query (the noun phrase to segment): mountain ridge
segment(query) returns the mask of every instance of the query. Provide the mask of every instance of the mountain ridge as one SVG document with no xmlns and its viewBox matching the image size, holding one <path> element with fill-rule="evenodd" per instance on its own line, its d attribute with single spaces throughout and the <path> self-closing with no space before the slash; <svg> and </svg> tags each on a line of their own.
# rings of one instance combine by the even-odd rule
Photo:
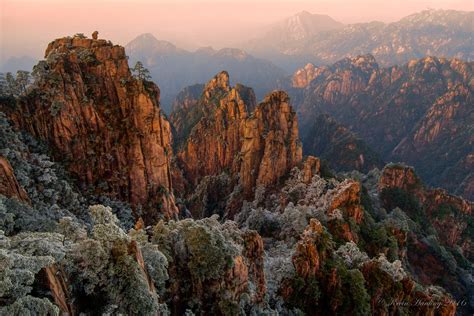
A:
<svg viewBox="0 0 474 316">
<path fill-rule="evenodd" d="M 473 63 L 454 59 L 428 57 L 412 60 L 404 65 L 381 68 L 371 54 L 350 58 L 346 58 L 329 66 L 307 67 L 297 71 L 286 84 L 296 86 L 288 89 L 295 97 L 297 110 L 301 119 L 302 134 L 320 112 L 328 114 L 357 134 L 373 148 L 377 149 L 385 161 L 404 161 L 415 166 L 423 178 L 429 183 L 436 186 L 444 186 L 457 193 L 472 199 L 472 176 L 465 178 L 460 170 L 468 170 L 473 141 L 472 136 L 472 94 L 474 83 Z M 462 187 L 456 187 L 456 183 L 462 183 Z M 443 184 L 441 178 L 448 181 Z"/>
</svg>

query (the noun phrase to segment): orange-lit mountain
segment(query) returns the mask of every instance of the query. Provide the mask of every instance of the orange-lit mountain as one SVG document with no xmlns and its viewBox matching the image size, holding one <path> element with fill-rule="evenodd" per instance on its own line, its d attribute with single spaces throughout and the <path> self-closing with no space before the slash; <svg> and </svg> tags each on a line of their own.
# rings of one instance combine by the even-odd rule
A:
<svg viewBox="0 0 474 316">
<path fill-rule="evenodd" d="M 345 126 L 365 142 L 386 161 L 402 161 L 415 166 L 421 177 L 431 185 L 444 187 L 455 193 L 472 199 L 474 192 L 472 161 L 474 138 L 474 129 L 472 118 L 474 112 L 473 89 L 474 76 L 473 63 L 454 59 L 430 57 L 411 61 L 405 65 L 381 68 L 371 54 L 350 58 L 346 58 L 330 66 L 312 67 L 308 66 L 296 72 L 292 79 L 293 88 L 289 90 L 296 100 L 295 105 L 301 118 L 301 133 L 304 144 L 307 149 L 313 148 L 312 142 L 319 139 L 318 131 L 319 125 L 313 125 L 321 113 L 328 114 Z M 342 154 L 333 158 L 342 159 Z M 307 154 L 316 154 L 312 150 Z"/>
</svg>

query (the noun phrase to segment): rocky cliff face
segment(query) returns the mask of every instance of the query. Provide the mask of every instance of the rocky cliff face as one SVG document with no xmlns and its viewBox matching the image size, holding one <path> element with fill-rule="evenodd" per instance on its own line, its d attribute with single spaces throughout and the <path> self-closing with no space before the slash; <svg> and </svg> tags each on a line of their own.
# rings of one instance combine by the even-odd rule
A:
<svg viewBox="0 0 474 316">
<path fill-rule="evenodd" d="M 313 65 L 314 64 L 309 63 L 304 67 L 299 69 L 293 74 L 292 79 L 292 86 L 296 88 L 303 88 L 307 87 L 310 83 L 312 81 L 320 74 L 320 72 L 324 71 L 324 68 L 318 68 Z"/>
<path fill-rule="evenodd" d="M 298 135 L 298 128 L 296 115 L 289 104 L 289 98 L 286 93 L 279 91 L 271 92 L 259 105 L 255 107 L 255 97 L 251 89 L 238 84 L 235 88 L 230 86 L 228 72 L 221 72 L 212 79 L 206 86 L 198 103 L 186 112 L 177 112 L 172 114 L 172 123 L 184 121 L 183 117 L 187 117 L 189 136 L 182 148 L 177 154 L 178 165 L 180 166 L 187 181 L 195 187 L 206 176 L 216 176 L 225 171 L 232 177 L 240 176 L 240 181 L 232 180 L 231 183 L 240 183 L 246 197 L 251 197 L 257 185 L 270 186 L 274 184 L 293 167 L 297 165 L 302 159 L 302 150 Z M 189 124 L 197 119 L 200 119 L 193 125 Z M 255 108 L 254 112 L 250 114 L 251 108 Z"/>
<path fill-rule="evenodd" d="M 331 117 L 326 114 L 321 114 L 316 117 L 313 122 L 308 123 L 308 127 L 301 132 L 301 138 L 304 145 L 303 149 L 305 154 L 316 155 L 327 162 L 332 169 L 339 171 L 345 171 L 358 170 L 366 173 L 376 167 L 380 168 L 384 165 L 383 161 L 379 154 L 354 133 Z"/>
<path fill-rule="evenodd" d="M 256 185 L 269 186 L 276 183 L 281 177 L 287 173 L 302 160 L 302 148 L 298 134 L 298 127 L 296 114 L 289 104 L 289 97 L 285 92 L 279 91 L 275 91 L 266 97 L 257 107 L 254 113 L 245 123 L 243 130 L 243 140 L 241 152 L 242 156 L 242 163 L 240 171 L 240 177 L 244 192 L 247 196 L 252 194 Z"/>
<path fill-rule="evenodd" d="M 423 179 L 430 185 L 442 186 L 457 194 L 472 198 L 473 176 L 470 167 L 473 141 L 472 136 L 472 98 L 474 72 L 472 63 L 458 60 L 430 57 L 412 61 L 402 66 L 380 68 L 371 54 L 342 60 L 332 65 L 318 68 L 319 73 L 304 90 L 298 89 L 303 96 L 297 106 L 300 121 L 303 143 L 311 148 L 314 125 L 321 113 L 328 114 L 363 140 L 386 161 L 404 161 L 415 166 Z M 308 154 L 320 154 L 315 151 Z"/>
<path fill-rule="evenodd" d="M 160 89 L 152 83 L 136 79 L 130 73 L 124 48 L 106 41 L 75 37 L 57 39 L 49 44 L 45 54 L 46 60 L 38 64 L 39 77 L 30 93 L 18 103 L 18 109 L 10 110 L 12 120 L 21 128 L 52 145 L 56 157 L 68 164 L 70 172 L 78 178 L 84 186 L 91 187 L 95 193 L 109 195 L 131 203 L 135 208 L 145 210 L 143 215 L 147 222 L 152 222 L 161 216 L 173 217 L 176 212 L 173 196 L 170 172 L 171 138 L 171 130 L 168 122 L 161 113 L 159 102 Z"/>
<path fill-rule="evenodd" d="M 30 201 L 26 192 L 18 183 L 13 170 L 8 160 L 2 156 L 0 156 L 0 194 L 10 198 L 10 197 L 14 197 L 21 201 L 29 203 Z"/>
<path fill-rule="evenodd" d="M 453 84 L 445 93 L 438 97 L 431 107 L 427 110 L 424 116 L 414 129 L 395 147 L 392 153 L 394 159 L 400 159 L 410 164 L 416 164 L 417 168 L 421 174 L 437 173 L 441 172 L 439 179 L 434 179 L 437 185 L 445 183 L 444 187 L 452 192 L 472 199 L 474 195 L 473 186 L 474 186 L 473 161 L 469 157 L 473 155 L 474 139 L 474 128 L 472 121 L 474 98 L 472 93 L 474 82 L 471 81 L 471 85 L 459 84 Z M 435 164 L 432 157 L 437 157 Z M 450 167 L 443 169 L 446 165 Z"/>
<path fill-rule="evenodd" d="M 407 259 L 421 283 L 426 284 L 439 284 L 460 298 L 467 297 L 472 297 L 472 277 L 469 271 L 473 257 L 474 220 L 473 215 L 474 204 L 459 197 L 448 194 L 444 189 L 430 189 L 424 186 L 414 172 L 412 168 L 401 165 L 389 165 L 384 168 L 378 184 L 382 205 L 388 210 L 398 207 L 406 212 L 415 225 L 419 225 L 417 230 L 428 236 L 424 237 L 415 230 L 407 234 Z M 472 301 L 464 306 L 473 307 Z"/>
<path fill-rule="evenodd" d="M 243 122 L 248 117 L 246 106 L 235 88 L 231 88 L 229 84 L 229 75 L 225 72 L 221 72 L 212 79 L 206 86 L 203 93 L 203 98 L 199 101 L 200 109 L 191 109 L 191 111 L 200 111 L 200 120 L 192 127 L 192 130 L 184 146 L 183 150 L 177 153 L 178 161 L 184 172 L 185 176 L 192 185 L 197 185 L 202 178 L 207 175 L 217 175 L 227 169 L 233 174 L 237 172 L 239 168 L 238 161 L 236 155 L 240 152 L 241 132 Z"/>
</svg>

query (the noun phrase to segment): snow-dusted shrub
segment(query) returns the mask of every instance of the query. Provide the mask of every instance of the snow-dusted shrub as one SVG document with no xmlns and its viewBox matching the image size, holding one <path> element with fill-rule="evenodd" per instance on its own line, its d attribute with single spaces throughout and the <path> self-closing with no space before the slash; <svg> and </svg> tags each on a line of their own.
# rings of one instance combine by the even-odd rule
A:
<svg viewBox="0 0 474 316">
<path fill-rule="evenodd" d="M 335 253 L 340 256 L 346 265 L 350 268 L 356 268 L 360 267 L 363 263 L 367 262 L 369 259 L 368 255 L 364 252 L 362 252 L 354 242 L 350 241 L 345 244 L 340 246 Z"/>
<path fill-rule="evenodd" d="M 394 281 L 400 281 L 406 277 L 407 277 L 407 273 L 404 270 L 402 264 L 400 260 L 396 260 L 392 262 L 388 261 L 384 254 L 380 254 L 378 258 L 375 259 L 376 262 L 378 262 L 380 268 L 387 273 L 392 277 Z"/>
</svg>

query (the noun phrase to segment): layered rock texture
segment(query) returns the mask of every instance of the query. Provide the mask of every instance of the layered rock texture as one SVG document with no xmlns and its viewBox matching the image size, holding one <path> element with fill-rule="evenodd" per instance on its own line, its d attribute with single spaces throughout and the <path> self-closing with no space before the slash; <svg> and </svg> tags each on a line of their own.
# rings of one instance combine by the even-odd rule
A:
<svg viewBox="0 0 474 316">
<path fill-rule="evenodd" d="M 411 61 L 406 65 L 380 68 L 371 54 L 350 59 L 346 58 L 330 66 L 319 67 L 313 80 L 303 89 L 289 90 L 295 91 L 297 111 L 301 119 L 301 131 L 302 139 L 308 154 L 324 154 L 319 147 L 321 136 L 328 132 L 327 124 L 314 124 L 321 120 L 320 113 L 328 114 L 364 141 L 386 161 L 403 161 L 414 166 L 422 178 L 431 185 L 444 187 L 452 192 L 473 199 L 473 176 L 472 172 L 473 124 L 473 63 L 459 60 L 430 57 Z M 366 165 L 354 159 L 349 164 L 360 170 L 377 165 L 375 155 L 367 153 L 363 157 L 372 156 L 372 162 Z M 351 141 L 354 154 L 363 149 L 363 145 Z M 339 167 L 338 160 L 344 160 L 344 156 L 339 153 L 335 159 L 335 167 Z M 336 138 L 346 139 L 341 131 Z"/>
<path fill-rule="evenodd" d="M 255 107 L 255 97 L 251 89 L 238 84 L 234 89 L 229 83 L 229 76 L 227 72 L 220 72 L 205 87 L 200 100 L 196 102 L 194 107 L 185 112 L 179 110 L 171 115 L 172 123 L 177 125 L 176 129 L 179 136 L 190 130 L 188 137 L 177 153 L 178 165 L 182 168 L 184 177 L 193 186 L 197 185 L 206 176 L 216 176 L 224 172 L 234 178 L 238 176 L 245 196 L 252 198 L 256 186 L 271 186 L 276 184 L 281 177 L 302 160 L 302 149 L 298 134 L 297 118 L 289 103 L 289 97 L 285 92 L 279 91 L 272 92 L 259 104 Z M 185 122 L 189 125 L 184 128 L 180 122 Z"/>
<path fill-rule="evenodd" d="M 52 145 L 56 158 L 67 162 L 69 171 L 80 180 L 83 185 L 91 187 L 96 194 L 106 194 L 130 203 L 138 210 L 143 208 L 146 221 L 152 222 L 162 215 L 172 218 L 177 211 L 174 203 L 170 173 L 171 135 L 170 125 L 161 112 L 159 104 L 159 88 L 152 83 L 136 79 L 130 73 L 124 48 L 106 41 L 75 37 L 58 39 L 49 44 L 45 54 L 46 61 L 41 62 L 37 67 L 41 71 L 40 76 L 27 96 L 20 100 L 16 109 L 8 110 L 16 125 Z"/>
</svg>

